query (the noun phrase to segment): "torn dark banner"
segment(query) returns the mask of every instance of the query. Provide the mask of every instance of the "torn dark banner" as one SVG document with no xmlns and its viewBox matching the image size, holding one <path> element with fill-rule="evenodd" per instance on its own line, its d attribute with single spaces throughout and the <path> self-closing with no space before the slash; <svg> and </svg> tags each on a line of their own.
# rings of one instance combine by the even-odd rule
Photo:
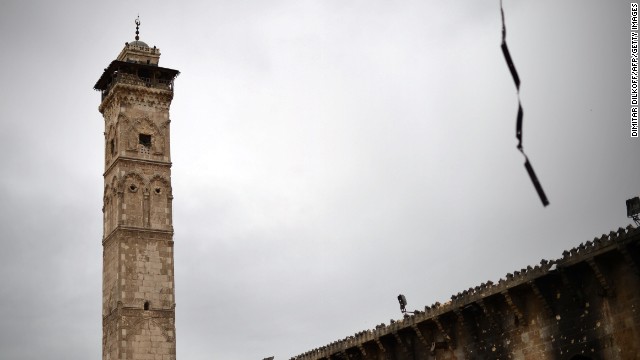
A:
<svg viewBox="0 0 640 360">
<path fill-rule="evenodd" d="M 540 199 L 545 207 L 550 204 L 543 189 L 528 158 L 524 152 L 522 145 L 522 133 L 523 111 L 521 104 L 519 91 L 520 89 L 520 80 L 506 43 L 506 31 L 503 6 L 502 7 L 502 0 L 500 2 L 500 6 L 502 21 L 502 41 L 501 48 L 511 74 L 515 83 L 518 95 L 518 110 L 516 122 L 516 137 L 518 141 L 517 149 L 525 156 L 525 167 L 530 178 L 538 194 Z"/>
</svg>

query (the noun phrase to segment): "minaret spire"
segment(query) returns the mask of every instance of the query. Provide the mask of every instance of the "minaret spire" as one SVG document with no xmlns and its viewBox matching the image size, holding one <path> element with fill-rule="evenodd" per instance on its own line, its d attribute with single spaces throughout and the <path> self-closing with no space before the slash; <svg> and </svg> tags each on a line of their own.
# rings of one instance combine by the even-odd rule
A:
<svg viewBox="0 0 640 360">
<path fill-rule="evenodd" d="M 135 40 L 138 41 L 139 39 L 139 27 L 141 23 L 139 19 L 139 14 L 136 20 L 135 19 L 136 29 L 136 33 Z"/>
</svg>

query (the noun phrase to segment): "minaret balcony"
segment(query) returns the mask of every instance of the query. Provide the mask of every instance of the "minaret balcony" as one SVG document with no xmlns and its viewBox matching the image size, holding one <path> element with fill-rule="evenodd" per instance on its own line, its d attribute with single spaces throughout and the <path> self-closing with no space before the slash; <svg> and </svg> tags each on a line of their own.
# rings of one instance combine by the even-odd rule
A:
<svg viewBox="0 0 640 360">
<path fill-rule="evenodd" d="M 94 89 L 101 91 L 102 101 L 106 98 L 112 89 L 118 84 L 138 86 L 167 91 L 173 93 L 174 79 L 180 73 L 177 70 L 159 67 L 155 65 L 115 60 L 104 71 L 102 75 L 96 83 Z"/>
<path fill-rule="evenodd" d="M 102 100 L 104 100 L 113 87 L 118 84 L 124 84 L 147 87 L 156 89 L 165 90 L 173 92 L 173 79 L 168 80 L 166 79 L 157 79 L 139 76 L 134 74 L 120 73 L 114 73 L 112 76 L 112 80 L 109 84 L 106 89 L 102 90 Z"/>
</svg>

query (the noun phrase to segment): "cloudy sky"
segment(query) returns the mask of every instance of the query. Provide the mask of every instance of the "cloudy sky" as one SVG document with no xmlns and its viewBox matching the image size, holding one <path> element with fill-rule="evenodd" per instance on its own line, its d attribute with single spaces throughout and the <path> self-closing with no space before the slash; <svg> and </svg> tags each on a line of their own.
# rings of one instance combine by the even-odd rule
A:
<svg viewBox="0 0 640 360">
<path fill-rule="evenodd" d="M 500 50 L 501 29 L 499 1 L 367 0 L 57 1 L 0 0 L 0 228 L 0 359 L 98 359 L 101 355 L 101 321 L 103 121 L 97 109 L 101 96 L 91 88 L 104 69 L 134 35 L 134 18 L 141 14 L 141 40 L 162 49 L 160 65 L 181 70 L 171 110 L 178 360 L 287 358 L 401 316 L 395 296 L 405 293 L 411 310 L 447 300 L 451 294 L 540 261 L 561 256 L 563 250 L 628 224 L 624 201 L 640 193 L 640 141 L 629 136 L 629 1 L 505 0 L 508 44 L 522 81 L 521 96 L 524 112 L 524 147 L 552 204 L 544 209 L 526 173 L 515 139 L 516 90 Z"/>
</svg>

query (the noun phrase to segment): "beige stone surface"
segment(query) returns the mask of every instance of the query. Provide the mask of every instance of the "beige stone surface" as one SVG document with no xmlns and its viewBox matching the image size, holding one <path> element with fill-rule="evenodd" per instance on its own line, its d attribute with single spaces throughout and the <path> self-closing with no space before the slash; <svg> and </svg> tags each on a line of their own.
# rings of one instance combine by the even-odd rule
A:
<svg viewBox="0 0 640 360">
<path fill-rule="evenodd" d="M 169 118 L 169 106 L 173 96 L 172 81 L 157 69 L 160 54 L 159 49 L 136 42 L 125 46 L 117 59 L 134 65 L 121 67 L 109 74 L 110 83 L 103 91 L 99 109 L 105 120 L 105 160 L 103 210 L 103 359 L 175 360 L 175 298 L 174 287 L 172 205 Z"/>
</svg>

